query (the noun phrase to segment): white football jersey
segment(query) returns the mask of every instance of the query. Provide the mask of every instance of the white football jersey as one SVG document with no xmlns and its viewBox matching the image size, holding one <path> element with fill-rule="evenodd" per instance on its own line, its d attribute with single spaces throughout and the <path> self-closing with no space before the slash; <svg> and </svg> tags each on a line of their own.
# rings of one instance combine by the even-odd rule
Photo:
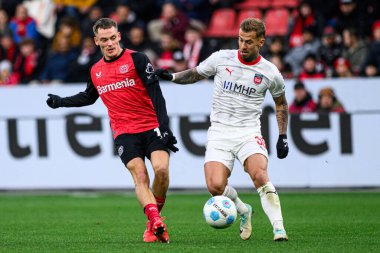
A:
<svg viewBox="0 0 380 253">
<path fill-rule="evenodd" d="M 212 125 L 220 125 L 246 127 L 253 127 L 260 131 L 260 116 L 262 112 L 261 105 L 268 89 L 273 97 L 279 97 L 285 91 L 284 80 L 276 66 L 267 60 L 260 56 L 253 62 L 244 62 L 240 56 L 238 50 L 221 50 L 214 53 L 208 58 L 199 64 L 196 69 L 199 74 L 206 77 L 214 76 L 214 86 L 211 115 L 210 118 Z"/>
</svg>

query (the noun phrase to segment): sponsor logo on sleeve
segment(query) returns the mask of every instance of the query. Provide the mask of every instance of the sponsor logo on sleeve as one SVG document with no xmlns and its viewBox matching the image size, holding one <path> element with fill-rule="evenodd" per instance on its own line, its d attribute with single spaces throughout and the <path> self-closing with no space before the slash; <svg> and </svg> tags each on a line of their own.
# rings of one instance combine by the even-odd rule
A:
<svg viewBox="0 0 380 253">
<path fill-rule="evenodd" d="M 148 79 L 152 79 L 155 75 L 154 74 L 154 69 L 151 63 L 148 63 L 146 66 L 146 74 Z"/>
</svg>

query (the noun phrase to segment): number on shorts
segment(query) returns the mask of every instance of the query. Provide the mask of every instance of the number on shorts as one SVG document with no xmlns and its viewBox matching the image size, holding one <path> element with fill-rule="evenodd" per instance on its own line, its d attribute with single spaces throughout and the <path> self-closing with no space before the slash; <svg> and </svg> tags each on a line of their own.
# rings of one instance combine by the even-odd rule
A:
<svg viewBox="0 0 380 253">
<path fill-rule="evenodd" d="M 266 150 L 266 145 L 265 141 L 262 137 L 258 136 L 255 136 L 256 141 L 258 144 L 259 145 L 265 148 Z"/>
<path fill-rule="evenodd" d="M 156 132 L 157 136 L 162 138 L 161 133 L 159 128 L 155 128 L 154 131 Z"/>
</svg>

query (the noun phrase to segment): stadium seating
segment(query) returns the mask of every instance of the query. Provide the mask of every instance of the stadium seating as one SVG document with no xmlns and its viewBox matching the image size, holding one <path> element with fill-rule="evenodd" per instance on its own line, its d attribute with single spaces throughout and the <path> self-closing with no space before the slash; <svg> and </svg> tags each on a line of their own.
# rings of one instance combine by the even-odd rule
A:
<svg viewBox="0 0 380 253">
<path fill-rule="evenodd" d="M 279 8 L 281 9 L 272 9 L 268 10 L 265 16 L 266 31 L 266 35 L 269 36 L 276 36 L 274 35 L 284 36 L 287 34 L 289 15 L 289 14 L 288 10 L 284 8 Z"/>
<path fill-rule="evenodd" d="M 205 36 L 208 37 L 231 37 L 233 32 L 234 27 L 236 18 L 236 13 L 234 9 L 230 8 L 222 8 L 224 9 L 219 9 L 213 12 L 210 23 L 207 30 L 205 32 Z"/>
<path fill-rule="evenodd" d="M 237 19 L 235 23 L 234 28 L 233 30 L 236 35 L 238 30 L 239 30 L 241 22 L 245 19 L 251 17 L 262 19 L 262 15 L 263 16 L 261 11 L 257 9 L 256 10 L 252 10 L 248 9 L 249 10 L 240 10 L 237 16 Z"/>
<path fill-rule="evenodd" d="M 237 22 L 236 22 L 239 26 L 241 22 L 242 21 L 247 18 L 252 17 L 262 19 L 263 16 L 261 11 L 256 9 L 257 10 L 242 10 L 238 13 Z"/>
<path fill-rule="evenodd" d="M 271 4 L 271 0 L 246 0 L 241 3 L 235 5 L 237 6 L 234 6 L 238 9 L 246 10 L 249 9 L 265 9 L 269 8 Z"/>
<path fill-rule="evenodd" d="M 274 8 L 295 8 L 299 5 L 299 1 L 297 0 L 273 0 L 271 4 L 271 7 Z"/>
</svg>

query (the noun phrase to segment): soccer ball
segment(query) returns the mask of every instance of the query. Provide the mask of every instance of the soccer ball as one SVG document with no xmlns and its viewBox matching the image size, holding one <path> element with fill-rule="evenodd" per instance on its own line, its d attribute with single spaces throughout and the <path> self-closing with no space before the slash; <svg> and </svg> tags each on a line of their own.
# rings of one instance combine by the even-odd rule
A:
<svg viewBox="0 0 380 253">
<path fill-rule="evenodd" d="M 233 224 L 237 216 L 237 212 L 236 207 L 234 203 L 230 198 L 223 196 L 212 196 L 205 204 L 203 210 L 203 215 L 205 220 L 207 224 L 214 228 L 220 229 L 229 227 Z"/>
</svg>

